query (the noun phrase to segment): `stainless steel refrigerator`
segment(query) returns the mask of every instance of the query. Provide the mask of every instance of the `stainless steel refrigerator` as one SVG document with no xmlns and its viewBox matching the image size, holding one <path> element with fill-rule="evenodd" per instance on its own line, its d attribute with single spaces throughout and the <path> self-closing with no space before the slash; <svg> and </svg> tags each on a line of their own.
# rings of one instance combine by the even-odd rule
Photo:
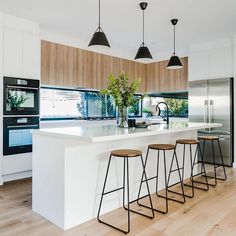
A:
<svg viewBox="0 0 236 236">
<path fill-rule="evenodd" d="M 223 127 L 207 129 L 199 131 L 199 135 L 216 135 L 220 137 L 221 148 L 225 165 L 229 166 L 233 166 L 233 144 L 234 134 L 233 136 L 234 128 L 234 114 L 233 107 L 234 109 L 233 100 L 233 78 L 226 78 L 222 79 L 216 79 L 197 81 L 189 82 L 189 121 L 194 122 L 222 123 Z M 212 154 L 212 148 L 210 142 L 206 142 L 205 151 L 205 163 L 213 163 Z M 215 145 L 216 162 L 221 164 L 218 147 L 219 146 Z"/>
</svg>

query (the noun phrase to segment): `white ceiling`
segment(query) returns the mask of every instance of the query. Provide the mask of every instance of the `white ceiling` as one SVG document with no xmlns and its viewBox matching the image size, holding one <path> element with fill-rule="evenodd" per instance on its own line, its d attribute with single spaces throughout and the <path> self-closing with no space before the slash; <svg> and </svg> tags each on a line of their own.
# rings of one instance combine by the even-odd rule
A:
<svg viewBox="0 0 236 236">
<path fill-rule="evenodd" d="M 145 13 L 146 31 L 146 43 L 156 61 L 160 55 L 169 55 L 172 53 L 173 29 L 169 19 L 173 18 L 179 18 L 179 22 L 176 29 L 177 35 L 177 53 L 181 55 L 186 53 L 190 44 L 200 43 L 231 36 L 236 32 L 236 0 L 147 0 L 149 4 Z M 98 0 L 0 0 L 0 11 L 35 21 L 39 23 L 43 32 L 52 32 L 72 37 L 87 45 L 98 24 Z M 114 51 L 123 53 L 124 57 L 133 58 L 142 40 L 142 14 L 137 0 L 101 0 L 101 17 L 102 27 Z"/>
</svg>

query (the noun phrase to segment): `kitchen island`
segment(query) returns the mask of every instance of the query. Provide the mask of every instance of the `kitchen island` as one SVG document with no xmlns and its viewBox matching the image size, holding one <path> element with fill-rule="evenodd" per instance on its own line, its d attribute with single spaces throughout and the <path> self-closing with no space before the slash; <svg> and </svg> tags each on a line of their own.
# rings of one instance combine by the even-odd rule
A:
<svg viewBox="0 0 236 236">
<path fill-rule="evenodd" d="M 115 125 L 88 126 L 42 129 L 33 131 L 33 210 L 46 218 L 61 228 L 66 230 L 96 217 L 99 203 L 109 155 L 111 150 L 124 148 L 137 149 L 143 151 L 143 155 L 145 155 L 148 144 L 155 143 L 168 143 L 175 144 L 176 139 L 187 138 L 197 139 L 197 130 L 221 126 L 221 124 L 211 123 L 198 123 L 180 122 L 176 121 L 169 124 L 162 124 L 150 126 L 146 129 L 124 129 L 116 128 Z M 107 183 L 107 190 L 111 190 L 122 185 L 123 158 L 113 158 L 111 165 Z M 138 189 L 142 172 L 141 163 L 139 158 L 132 158 L 130 161 L 130 192 L 131 200 L 137 198 Z M 122 190 L 113 194 L 106 196 L 103 206 L 102 213 L 105 213 L 122 206 Z M 147 167 L 147 171 L 148 177 L 155 175 L 156 167 L 156 152 L 150 152 L 149 161 Z M 160 178 L 159 189 L 164 189 L 164 182 L 162 182 L 164 174 L 160 169 Z M 169 166 L 173 152 L 168 152 L 166 156 L 167 162 L 167 166 Z M 185 159 L 189 168 L 186 168 L 186 179 L 190 172 L 190 164 L 188 158 Z M 182 159 L 182 150 L 179 146 L 177 153 L 180 163 Z M 155 191 L 155 181 L 150 182 L 150 189 L 152 193 Z M 177 175 L 171 178 L 172 183 L 177 180 Z M 162 158 L 160 158 L 160 165 L 162 166 Z"/>
</svg>

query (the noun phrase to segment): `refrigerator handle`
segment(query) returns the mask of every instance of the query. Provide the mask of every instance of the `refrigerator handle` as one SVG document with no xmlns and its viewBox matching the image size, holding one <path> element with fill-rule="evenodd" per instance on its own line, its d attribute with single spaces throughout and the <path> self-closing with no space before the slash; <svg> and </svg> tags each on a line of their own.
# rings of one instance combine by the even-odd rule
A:
<svg viewBox="0 0 236 236">
<path fill-rule="evenodd" d="M 208 101 L 206 99 L 204 102 L 204 123 L 208 122 L 207 121 L 206 116 L 207 118 L 207 113 L 208 107 L 207 109 L 208 105 Z"/>
<path fill-rule="evenodd" d="M 210 100 L 209 103 L 209 123 L 212 123 L 213 109 L 213 100 Z"/>
</svg>

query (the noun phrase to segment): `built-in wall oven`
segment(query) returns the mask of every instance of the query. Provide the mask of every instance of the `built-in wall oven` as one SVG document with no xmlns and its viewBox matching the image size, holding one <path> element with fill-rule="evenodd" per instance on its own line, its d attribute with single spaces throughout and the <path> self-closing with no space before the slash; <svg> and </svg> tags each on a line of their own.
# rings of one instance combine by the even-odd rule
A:
<svg viewBox="0 0 236 236">
<path fill-rule="evenodd" d="M 3 155 L 9 155 L 14 154 L 31 152 L 32 150 L 32 136 L 31 131 L 34 129 L 38 129 L 39 127 L 39 117 L 35 116 L 37 117 L 4 117 L 3 120 Z"/>
<path fill-rule="evenodd" d="M 39 80 L 25 79 L 20 78 L 4 77 L 3 102 L 3 114 L 6 115 L 38 115 L 39 113 Z"/>
<path fill-rule="evenodd" d="M 27 79 L 22 78 L 4 77 L 3 88 L 3 152 L 3 156 L 7 155 L 25 153 L 32 151 L 32 135 L 31 130 L 39 128 L 39 80 Z"/>
</svg>

